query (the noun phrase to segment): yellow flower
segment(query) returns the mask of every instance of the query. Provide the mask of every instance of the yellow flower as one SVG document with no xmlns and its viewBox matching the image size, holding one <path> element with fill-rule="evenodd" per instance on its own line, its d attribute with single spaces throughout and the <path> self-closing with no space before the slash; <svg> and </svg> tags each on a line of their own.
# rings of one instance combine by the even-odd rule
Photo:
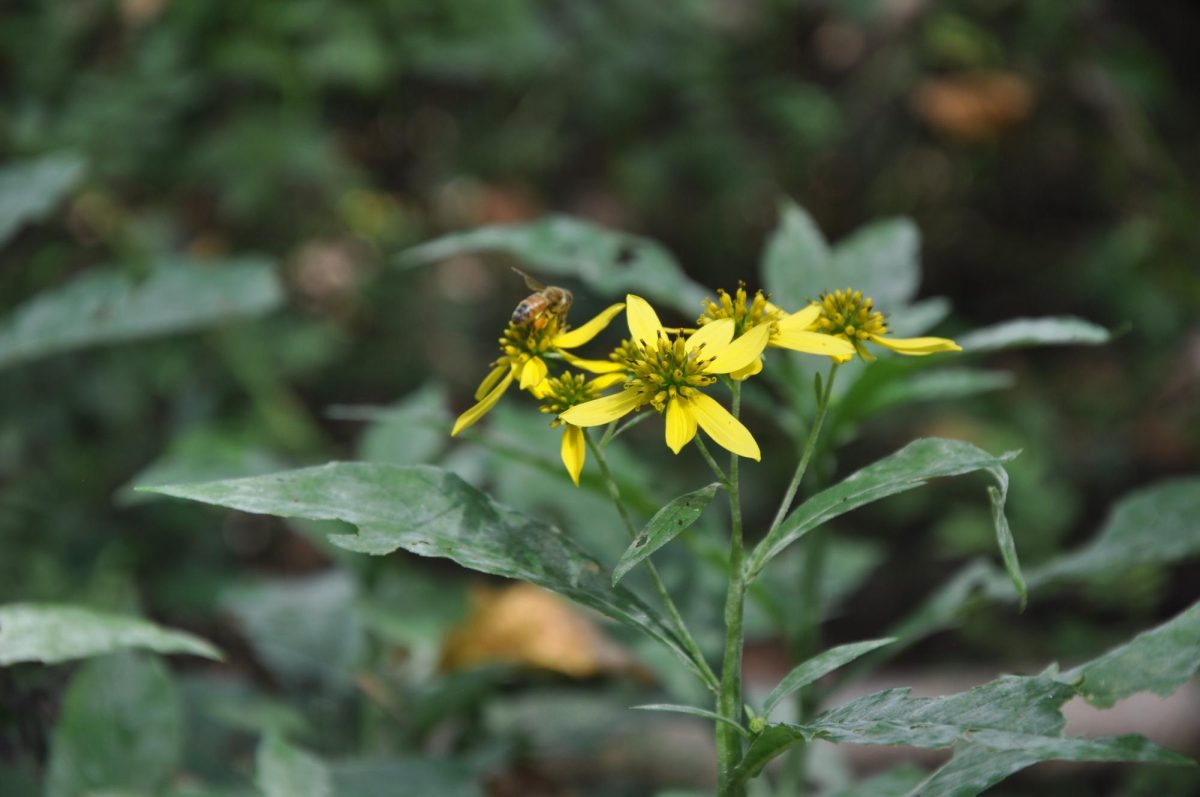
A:
<svg viewBox="0 0 1200 797">
<path fill-rule="evenodd" d="M 864 347 L 867 340 L 903 355 L 922 356 L 937 352 L 961 351 L 961 347 L 950 339 L 935 337 L 899 338 L 891 337 L 883 313 L 874 310 L 873 299 L 863 297 L 861 291 L 847 289 L 821 295 L 819 303 L 814 303 L 800 312 L 815 330 L 844 339 L 852 343 L 857 353 L 864 359 L 870 361 L 876 358 Z M 832 356 L 836 362 L 843 363 L 853 358 L 852 354 Z"/>
<path fill-rule="evenodd" d="M 698 426 L 719 445 L 740 456 L 760 460 L 759 447 L 748 430 L 716 401 L 699 389 L 716 381 L 717 374 L 729 374 L 745 367 L 758 358 L 768 341 L 770 328 L 762 324 L 734 340 L 735 324 L 731 319 L 720 319 L 705 325 L 688 336 L 669 337 L 654 311 L 643 298 L 630 294 L 626 300 L 631 343 L 625 348 L 631 355 L 621 367 L 631 375 L 621 392 L 571 407 L 559 416 L 567 423 L 582 427 L 604 425 L 648 404 L 665 415 L 666 445 L 677 454 L 696 435 Z"/>
<path fill-rule="evenodd" d="M 541 412 L 558 415 L 572 407 L 595 399 L 606 389 L 625 380 L 624 374 L 617 372 L 602 375 L 589 381 L 581 374 L 566 372 L 561 377 L 546 379 L 541 390 L 544 403 L 539 407 Z M 583 431 L 580 427 L 564 421 L 557 416 L 551 423 L 552 428 L 560 425 L 564 427 L 561 448 L 561 458 L 574 484 L 579 487 L 579 480 L 586 456 L 586 445 Z"/>
<path fill-rule="evenodd" d="M 787 349 L 810 354 L 851 357 L 855 351 L 853 345 L 842 339 L 810 329 L 814 319 L 808 308 L 791 314 L 770 303 L 761 290 L 750 300 L 744 285 L 740 285 L 733 296 L 723 290 L 718 290 L 718 301 L 706 301 L 703 314 L 696 320 L 700 327 L 723 318 L 732 319 L 735 325 L 735 335 L 740 336 L 760 325 L 769 325 L 770 331 L 769 346 Z M 743 380 L 760 372 L 763 366 L 762 358 L 758 357 L 746 367 L 730 374 L 733 379 Z"/>
<path fill-rule="evenodd" d="M 542 387 L 548 373 L 547 356 L 560 358 L 577 367 L 596 373 L 609 373 L 621 370 L 621 364 L 605 361 L 587 360 L 575 357 L 567 351 L 585 344 L 603 330 L 624 307 L 621 302 L 609 307 L 578 328 L 570 329 L 562 324 L 557 316 L 551 316 L 549 321 L 539 329 L 530 324 L 508 324 L 500 343 L 501 356 L 493 363 L 493 369 L 483 380 L 474 394 L 477 403 L 459 416 L 451 432 L 452 437 L 475 423 L 494 407 L 504 393 L 514 381 L 540 398 Z"/>
</svg>

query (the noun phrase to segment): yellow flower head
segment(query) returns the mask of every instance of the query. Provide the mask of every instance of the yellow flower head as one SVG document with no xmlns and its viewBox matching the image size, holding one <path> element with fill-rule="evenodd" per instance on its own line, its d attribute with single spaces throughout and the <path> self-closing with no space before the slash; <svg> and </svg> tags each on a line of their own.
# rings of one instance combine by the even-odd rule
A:
<svg viewBox="0 0 1200 797">
<path fill-rule="evenodd" d="M 666 443 L 676 454 L 695 436 L 698 426 L 719 445 L 736 454 L 759 460 L 759 447 L 747 429 L 717 402 L 702 391 L 721 374 L 728 374 L 748 366 L 759 357 L 769 338 L 769 327 L 761 325 L 734 339 L 735 325 L 731 319 L 717 319 L 687 336 L 669 337 L 651 306 L 643 298 L 630 294 L 626 301 L 631 342 L 623 347 L 629 356 L 621 367 L 630 377 L 621 392 L 571 407 L 559 416 L 567 423 L 582 427 L 604 425 L 648 404 L 665 415 Z"/>
<path fill-rule="evenodd" d="M 703 314 L 696 321 L 701 326 L 723 318 L 732 319 L 738 336 L 760 325 L 768 325 L 770 330 L 768 345 L 811 354 L 852 357 L 855 350 L 847 341 L 811 330 L 814 315 L 806 309 L 790 314 L 769 302 L 761 290 L 750 299 L 742 283 L 732 296 L 724 290 L 718 290 L 718 301 L 706 301 Z M 758 357 L 744 368 L 731 374 L 731 378 L 743 380 L 762 371 L 762 358 Z"/>
<path fill-rule="evenodd" d="M 812 321 L 813 328 L 827 335 L 836 336 L 852 343 L 855 350 L 864 359 L 870 361 L 876 359 L 864 346 L 868 340 L 903 355 L 921 356 L 944 351 L 961 351 L 961 347 L 950 339 L 934 337 L 900 338 L 889 337 L 890 332 L 883 314 L 875 309 L 872 298 L 864 298 L 861 291 L 848 289 L 821 294 L 819 303 L 812 304 L 806 310 Z M 853 353 L 845 355 L 833 355 L 836 362 L 846 362 L 853 358 Z"/>
<path fill-rule="evenodd" d="M 539 408 L 542 413 L 551 413 L 557 416 L 572 407 L 598 398 L 605 389 L 625 380 L 624 374 L 617 372 L 603 375 L 588 381 L 584 375 L 567 372 L 560 377 L 546 379 L 541 390 L 542 403 Z M 580 427 L 563 421 L 559 416 L 551 422 L 551 428 L 564 425 L 561 449 L 561 458 L 573 482 L 577 487 L 586 456 L 586 448 L 583 431 Z"/>
<path fill-rule="evenodd" d="M 585 344 L 603 330 L 625 306 L 617 302 L 578 328 L 570 329 L 555 315 L 549 316 L 549 321 L 539 328 L 532 324 L 519 324 L 509 323 L 499 341 L 501 356 L 494 361 L 492 370 L 481 383 L 475 393 L 477 403 L 459 416 L 451 432 L 452 437 L 472 425 L 490 411 L 513 382 L 540 397 L 548 374 L 547 358 L 557 358 L 594 373 L 607 373 L 620 371 L 621 365 L 608 361 L 585 360 L 574 356 L 567 351 Z"/>
</svg>

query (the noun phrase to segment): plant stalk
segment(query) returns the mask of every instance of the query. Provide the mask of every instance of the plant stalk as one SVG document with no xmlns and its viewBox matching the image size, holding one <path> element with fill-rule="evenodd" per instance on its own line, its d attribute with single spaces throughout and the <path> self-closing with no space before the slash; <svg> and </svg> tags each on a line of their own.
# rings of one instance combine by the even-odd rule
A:
<svg viewBox="0 0 1200 797">
<path fill-rule="evenodd" d="M 726 632 L 717 710 L 719 714 L 738 724 L 742 710 L 742 665 L 744 608 L 746 589 L 742 519 L 739 478 L 739 457 L 733 453 L 730 460 L 728 490 L 731 519 L 729 565 L 729 582 L 724 613 Z M 724 722 L 716 726 L 718 765 L 718 797 L 744 797 L 745 791 L 743 784 L 733 782 L 732 774 L 743 754 L 741 736 Z M 732 387 L 732 408 L 734 417 L 740 416 L 740 382 L 734 381 Z"/>
</svg>

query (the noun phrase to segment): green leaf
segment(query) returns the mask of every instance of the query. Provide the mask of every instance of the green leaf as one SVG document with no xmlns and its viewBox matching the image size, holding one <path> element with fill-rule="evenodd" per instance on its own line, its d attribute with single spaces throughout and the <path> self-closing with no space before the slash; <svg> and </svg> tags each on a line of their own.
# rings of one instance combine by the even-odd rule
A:
<svg viewBox="0 0 1200 797">
<path fill-rule="evenodd" d="M 44 218 L 58 205 L 83 176 L 85 164 L 77 155 L 62 152 L 10 164 L 0 170 L 0 247 L 5 246 L 24 224 Z"/>
<path fill-rule="evenodd" d="M 321 760 L 306 752 L 290 745 L 277 735 L 273 734 L 263 738 L 256 752 L 256 783 L 266 797 L 333 797 L 332 779 L 329 770 Z"/>
<path fill-rule="evenodd" d="M 1116 504 L 1106 524 L 1094 540 L 1077 551 L 1068 553 L 1032 570 L 1027 577 L 1031 588 L 1057 581 L 1084 578 L 1140 564 L 1168 563 L 1200 555 L 1200 477 L 1191 477 L 1160 483 L 1127 495 Z"/>
<path fill-rule="evenodd" d="M 966 742 L 996 753 L 1018 752 L 1033 761 L 1055 759 L 1088 761 L 1127 760 L 1177 764 L 1191 764 L 1190 760 L 1137 736 L 1091 739 L 1063 737 L 1062 705 L 1074 695 L 1072 688 L 1046 675 L 1036 677 L 1005 676 L 970 691 L 938 698 L 910 698 L 907 689 L 890 689 L 867 695 L 825 712 L 804 725 L 785 723 L 769 725 L 753 742 L 733 775 L 737 780 L 755 775 L 770 760 L 797 742 L 811 742 L 819 739 L 840 743 L 943 748 Z"/>
<path fill-rule="evenodd" d="M 136 648 L 165 653 L 184 653 L 220 660 L 221 653 L 209 643 L 188 633 L 166 629 L 145 620 L 73 606 L 46 604 L 9 604 L 0 607 L 0 666 L 33 661 L 49 664 L 110 653 L 127 648 Z"/>
<path fill-rule="evenodd" d="M 317 684 L 329 690 L 348 690 L 353 688 L 357 667 L 365 654 L 366 640 L 356 607 L 358 597 L 356 580 L 348 573 L 336 570 L 304 578 L 279 579 L 234 588 L 221 597 L 222 607 L 236 618 L 262 664 L 286 685 L 299 689 Z"/>
<path fill-rule="evenodd" d="M 1074 317 L 1045 317 L 1016 319 L 976 330 L 956 340 L 965 352 L 974 353 L 1022 347 L 1058 345 L 1096 345 L 1107 343 L 1112 335 L 1102 327 Z"/>
<path fill-rule="evenodd" d="M 451 473 L 429 466 L 396 466 L 374 463 L 333 463 L 271 475 L 207 483 L 146 488 L 155 492 L 251 512 L 317 520 L 340 520 L 358 527 L 358 534 L 332 535 L 330 541 L 350 551 L 380 555 L 403 549 L 421 556 L 446 557 L 470 569 L 529 582 L 557 592 L 614 619 L 644 631 L 674 651 L 693 671 L 697 670 L 673 632 L 633 592 L 609 584 L 598 562 L 556 528 L 526 517 L 490 499 Z"/>
<path fill-rule="evenodd" d="M 183 260 L 164 262 L 143 280 L 137 281 L 116 270 L 95 270 L 86 273 L 61 288 L 41 294 L 17 308 L 13 315 L 0 325 L 0 368 L 45 355 L 89 346 L 140 339 L 207 327 L 236 318 L 258 316 L 277 308 L 284 301 L 282 288 L 269 261 L 245 258 L 217 265 Z"/>
<path fill-rule="evenodd" d="M 831 273 L 819 289 L 828 290 L 851 287 L 874 299 L 876 306 L 886 313 L 894 312 L 909 304 L 916 294 L 920 278 L 919 254 L 920 232 L 910 219 L 897 218 L 875 221 L 859 229 L 836 246 L 831 265 Z"/>
<path fill-rule="evenodd" d="M 738 723 L 713 711 L 691 706 L 671 704 L 646 704 L 632 707 L 638 710 L 655 711 L 686 714 L 711 720 L 718 723 L 726 725 L 735 729 L 743 736 L 748 738 L 752 735 Z"/>
<path fill-rule="evenodd" d="M 1165 623 L 1140 634 L 1128 642 L 1062 675 L 1062 680 L 1078 684 L 1075 690 L 1089 702 L 1101 708 L 1109 708 L 1119 700 L 1138 692 L 1148 691 L 1166 697 L 1195 675 L 1200 668 L 1200 601 Z"/>
<path fill-rule="evenodd" d="M 774 303 L 789 311 L 799 310 L 816 297 L 829 273 L 831 253 L 824 237 L 813 219 L 802 207 L 789 200 L 781 204 L 778 224 L 767 243 L 760 267 L 762 283 Z"/>
<path fill-rule="evenodd" d="M 920 232 L 908 219 L 891 219 L 875 222 L 859 229 L 831 251 L 815 222 L 801 207 L 790 201 L 781 205 L 779 222 L 765 249 L 761 266 L 762 280 L 773 301 L 790 311 L 798 310 L 821 293 L 848 287 L 858 289 L 875 299 L 876 305 L 888 313 L 895 312 L 908 305 L 916 294 L 920 276 L 919 259 Z"/>
<path fill-rule="evenodd" d="M 756 546 L 747 563 L 747 576 L 754 579 L 769 560 L 808 532 L 832 519 L 871 502 L 921 486 L 930 478 L 959 475 L 975 471 L 988 471 L 998 482 L 1001 503 L 1007 489 L 1007 475 L 1002 465 L 1017 454 L 1012 452 L 996 457 L 966 442 L 936 438 L 924 438 L 911 443 L 899 451 L 849 476 L 838 484 L 815 495 L 789 514 L 779 526 Z"/>
<path fill-rule="evenodd" d="M 918 784 L 925 780 L 928 773 L 921 767 L 911 763 L 906 763 L 885 772 L 858 782 L 849 788 L 837 792 L 833 797 L 904 797 Z"/>
<path fill-rule="evenodd" d="M 497 251 L 519 259 L 537 272 L 536 276 L 565 276 L 578 279 L 598 294 L 616 298 L 632 292 L 668 305 L 691 316 L 695 315 L 709 291 L 688 278 L 673 257 L 663 246 L 649 239 L 611 230 L 589 222 L 563 215 L 552 215 L 529 223 L 487 226 L 464 232 L 450 234 L 405 251 L 400 257 L 400 264 L 414 265 L 438 261 L 472 252 Z"/>
<path fill-rule="evenodd" d="M 790 671 L 770 693 L 763 704 L 762 715 L 767 718 L 776 705 L 783 699 L 800 688 L 812 683 L 836 669 L 873 650 L 894 642 L 894 638 L 880 639 L 842 645 L 828 650 L 798 665 Z"/>
<path fill-rule="evenodd" d="M 1007 473 L 1004 479 L 1000 481 L 1000 488 L 989 486 L 988 490 L 997 542 L 1008 575 L 1019 596 L 1020 610 L 1024 611 L 1028 598 L 1027 587 L 1021 571 L 1014 541 L 1004 510 L 1007 488 Z"/>
<path fill-rule="evenodd" d="M 897 406 L 917 402 L 959 399 L 1012 387 L 1015 381 L 1011 373 L 1004 371 L 963 368 L 942 368 L 915 372 L 908 364 L 895 361 L 884 361 L 873 366 L 872 370 L 891 378 L 877 379 L 871 371 L 856 382 L 838 405 L 838 421 L 859 420 Z"/>
<path fill-rule="evenodd" d="M 691 526 L 700 516 L 711 502 L 717 490 L 722 486 L 718 483 L 714 483 L 677 497 L 661 508 L 638 534 L 621 557 L 612 574 L 613 586 L 640 562 L 665 545 L 676 536 Z"/>
<path fill-rule="evenodd" d="M 160 794 L 179 765 L 183 738 L 181 701 L 169 673 L 159 660 L 125 653 L 91 660 L 74 676 L 66 692 L 62 712 L 52 738 L 46 785 L 46 797 L 74 797 L 102 792 L 140 794 Z"/>
<path fill-rule="evenodd" d="M 479 784 L 483 779 L 470 762 L 452 759 L 441 759 L 424 755 L 419 757 L 341 762 L 332 765 L 333 793 L 339 797 L 396 797 L 400 795 L 448 797 L 485 797 L 485 792 Z"/>
<path fill-rule="evenodd" d="M 429 384 L 408 395 L 395 404 L 378 414 L 359 439 L 357 454 L 360 460 L 405 465 L 430 463 L 446 446 L 449 439 L 446 430 L 452 426 L 447 410 L 448 402 L 444 390 L 440 385 Z"/>
</svg>

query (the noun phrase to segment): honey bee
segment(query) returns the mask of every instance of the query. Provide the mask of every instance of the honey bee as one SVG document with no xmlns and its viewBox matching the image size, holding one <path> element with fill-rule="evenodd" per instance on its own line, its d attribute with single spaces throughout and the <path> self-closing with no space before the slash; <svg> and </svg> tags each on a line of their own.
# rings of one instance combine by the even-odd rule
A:
<svg viewBox="0 0 1200 797">
<path fill-rule="evenodd" d="M 569 290 L 554 286 L 547 286 L 520 270 L 512 269 L 522 276 L 528 288 L 534 292 L 521 301 L 514 310 L 511 318 L 512 324 L 531 326 L 533 330 L 540 330 L 555 316 L 562 324 L 573 301 L 573 294 Z"/>
</svg>

